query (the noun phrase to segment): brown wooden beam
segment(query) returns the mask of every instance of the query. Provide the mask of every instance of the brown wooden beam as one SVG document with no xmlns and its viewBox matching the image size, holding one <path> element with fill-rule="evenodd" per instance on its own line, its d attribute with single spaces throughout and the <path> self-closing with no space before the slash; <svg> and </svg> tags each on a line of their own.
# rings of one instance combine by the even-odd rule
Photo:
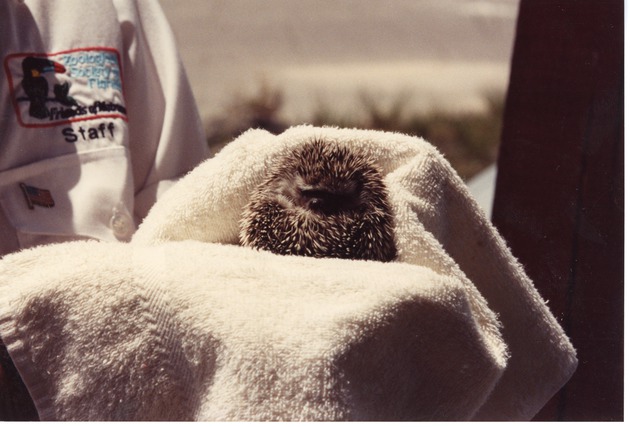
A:
<svg viewBox="0 0 630 427">
<path fill-rule="evenodd" d="M 536 417 L 541 420 L 623 420 L 623 153 L 623 0 L 521 0 L 498 166 L 493 220 L 567 332 L 576 348 L 580 364 L 575 374 L 566 386 Z"/>
</svg>

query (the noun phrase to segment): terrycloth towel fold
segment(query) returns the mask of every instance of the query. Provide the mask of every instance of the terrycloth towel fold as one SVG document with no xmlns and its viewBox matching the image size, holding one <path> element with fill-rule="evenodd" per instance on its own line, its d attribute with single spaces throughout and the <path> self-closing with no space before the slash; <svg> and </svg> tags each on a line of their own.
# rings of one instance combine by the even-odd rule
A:
<svg viewBox="0 0 630 427">
<path fill-rule="evenodd" d="M 152 247 L 86 242 L 46 247 L 12 256 L 1 264 L 2 288 L 18 286 L 20 290 L 2 298 L 2 335 L 32 394 L 42 418 L 57 420 L 362 420 L 446 420 L 470 418 L 493 388 L 505 366 L 505 355 L 496 353 L 488 343 L 499 339 L 477 326 L 490 320 L 479 318 L 470 307 L 466 288 L 457 278 L 438 274 L 426 268 L 402 264 L 279 256 L 240 247 L 186 241 Z M 71 259 L 72 265 L 58 262 Z"/>
<path fill-rule="evenodd" d="M 42 416 L 49 419 L 224 419 L 228 420 L 302 419 L 530 419 L 568 379 L 576 368 L 575 350 L 504 242 L 484 216 L 452 168 L 433 147 L 420 139 L 392 133 L 300 126 L 277 136 L 258 130 L 250 130 L 181 180 L 155 205 L 130 244 L 75 243 L 39 248 L 5 258 L 0 264 L 0 333 L 31 391 Z M 252 191 L 279 156 L 317 137 L 333 144 L 347 144 L 379 160 L 395 215 L 395 236 L 399 257 L 392 263 L 320 259 L 276 255 L 227 245 L 238 243 L 238 221 Z"/>
</svg>

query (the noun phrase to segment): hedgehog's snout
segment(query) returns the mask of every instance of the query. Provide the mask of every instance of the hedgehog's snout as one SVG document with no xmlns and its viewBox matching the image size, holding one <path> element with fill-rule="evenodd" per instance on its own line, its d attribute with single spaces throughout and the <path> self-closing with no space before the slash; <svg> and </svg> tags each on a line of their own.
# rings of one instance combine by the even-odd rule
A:
<svg viewBox="0 0 630 427">
<path fill-rule="evenodd" d="M 332 215 L 355 208 L 359 201 L 360 193 L 360 189 L 358 185 L 343 185 L 336 188 L 332 188 L 328 186 L 317 186 L 303 185 L 298 187 L 299 201 L 304 208 L 314 212 L 326 215 Z"/>
<path fill-rule="evenodd" d="M 300 189 L 300 200 L 302 205 L 307 209 L 316 212 L 318 212 L 329 215 L 341 211 L 345 203 L 343 196 L 327 190 L 328 189 Z"/>
</svg>

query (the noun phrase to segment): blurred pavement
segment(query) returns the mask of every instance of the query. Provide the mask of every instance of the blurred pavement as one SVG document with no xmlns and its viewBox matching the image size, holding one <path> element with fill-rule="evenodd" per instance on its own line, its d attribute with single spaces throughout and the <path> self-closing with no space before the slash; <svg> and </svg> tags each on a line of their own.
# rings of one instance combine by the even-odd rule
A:
<svg viewBox="0 0 630 427">
<path fill-rule="evenodd" d="M 495 187 L 497 172 L 497 167 L 495 163 L 478 174 L 467 182 L 468 188 L 488 218 L 491 218 L 495 191 Z"/>
</svg>

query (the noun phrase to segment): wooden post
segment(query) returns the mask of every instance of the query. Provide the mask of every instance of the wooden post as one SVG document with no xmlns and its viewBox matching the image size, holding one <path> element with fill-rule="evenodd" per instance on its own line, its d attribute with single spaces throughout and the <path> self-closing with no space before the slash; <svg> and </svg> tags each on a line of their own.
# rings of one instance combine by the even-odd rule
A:
<svg viewBox="0 0 630 427">
<path fill-rule="evenodd" d="M 498 166 L 493 220 L 567 332 L 577 350 L 579 366 L 571 380 L 537 416 L 538 420 L 623 420 L 623 170 L 623 41 L 624 7 L 622 0 L 521 0 Z"/>
</svg>

